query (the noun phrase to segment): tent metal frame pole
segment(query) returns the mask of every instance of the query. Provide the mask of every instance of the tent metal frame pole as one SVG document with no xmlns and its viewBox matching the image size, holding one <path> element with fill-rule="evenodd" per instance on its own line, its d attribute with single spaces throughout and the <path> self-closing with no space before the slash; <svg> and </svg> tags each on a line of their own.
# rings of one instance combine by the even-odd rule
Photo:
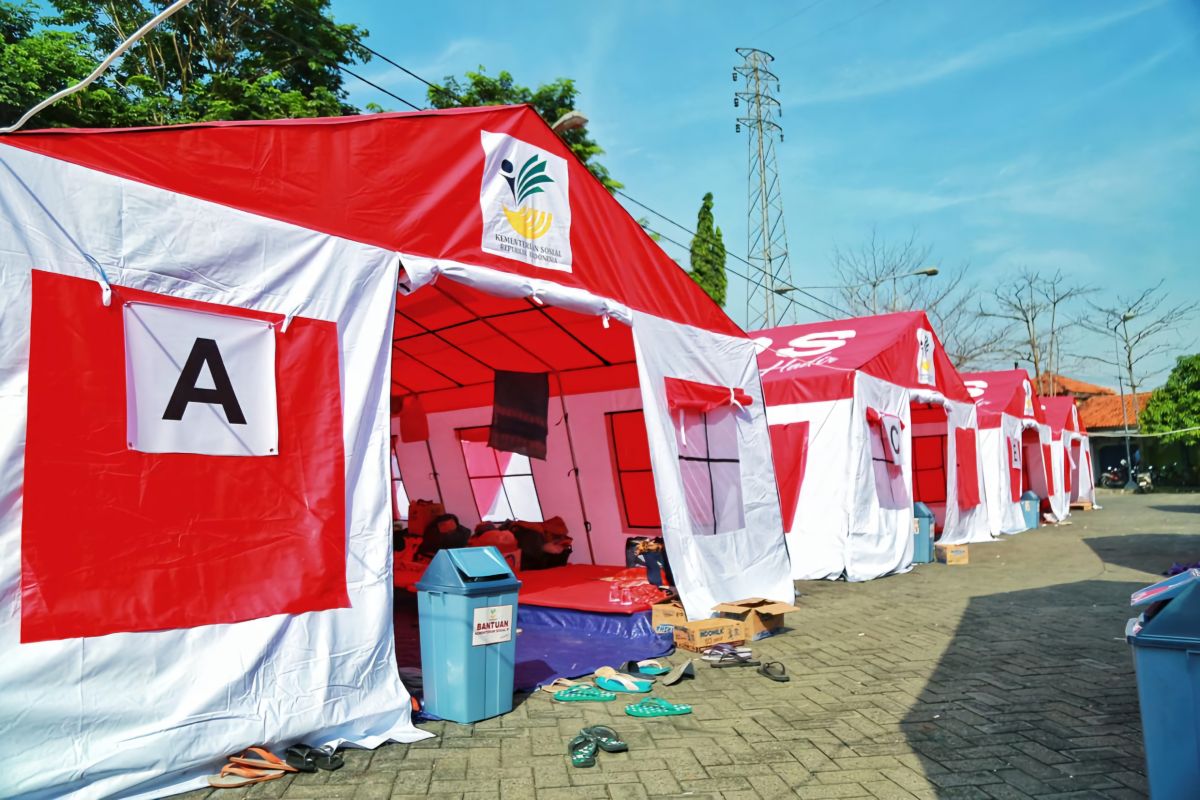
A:
<svg viewBox="0 0 1200 800">
<path fill-rule="evenodd" d="M 553 374 L 558 384 L 561 411 L 562 411 L 564 429 L 567 437 L 570 457 L 584 526 L 584 538 L 587 545 L 589 559 L 592 564 L 596 564 L 591 538 L 592 525 L 588 516 L 581 483 L 580 472 L 577 462 L 569 420 L 569 414 L 566 407 L 564 387 L 560 373 L 553 366 L 509 335 L 495 326 L 487 318 L 478 318 L 497 334 L 525 352 L 546 368 L 549 374 Z M 611 366 L 605 360 L 569 333 L 563 329 L 565 333 L 603 362 L 603 366 Z M 468 307 L 452 295 L 434 284 L 444 295 L 470 312 Z M 546 314 L 546 318 L 557 325 L 556 321 Z"/>
<path fill-rule="evenodd" d="M 444 499 L 436 466 L 430 441 L 427 437 L 424 442 L 428 456 L 431 470 L 430 474 L 434 481 L 438 497 L 438 502 L 444 506 Z"/>
</svg>

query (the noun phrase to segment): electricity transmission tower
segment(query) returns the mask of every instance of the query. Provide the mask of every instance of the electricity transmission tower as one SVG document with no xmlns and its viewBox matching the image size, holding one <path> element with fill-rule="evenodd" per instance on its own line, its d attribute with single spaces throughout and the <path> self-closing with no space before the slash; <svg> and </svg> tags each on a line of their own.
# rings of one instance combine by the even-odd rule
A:
<svg viewBox="0 0 1200 800">
<path fill-rule="evenodd" d="M 792 286 L 792 277 L 788 253 L 780 183 L 775 153 L 775 141 L 783 142 L 783 128 L 777 120 L 781 115 L 781 106 L 772 91 L 779 92 L 779 79 L 767 67 L 775 59 L 767 52 L 752 48 L 736 48 L 745 61 L 733 69 L 733 81 L 741 75 L 744 89 L 735 92 L 734 107 L 745 105 L 743 115 L 738 117 L 735 129 L 740 133 L 743 125 L 748 129 L 748 166 L 747 257 L 755 269 L 749 276 L 747 291 L 747 330 L 753 331 L 796 322 L 793 303 L 775 290 Z"/>
</svg>

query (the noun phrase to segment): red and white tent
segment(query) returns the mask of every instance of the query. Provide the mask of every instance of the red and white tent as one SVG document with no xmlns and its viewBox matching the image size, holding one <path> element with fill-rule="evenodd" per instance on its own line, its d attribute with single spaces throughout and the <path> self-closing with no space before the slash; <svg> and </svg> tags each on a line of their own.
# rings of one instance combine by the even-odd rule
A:
<svg viewBox="0 0 1200 800">
<path fill-rule="evenodd" d="M 1086 430 L 1080 418 L 1075 398 L 1068 396 L 1040 397 L 1041 405 L 1051 433 L 1051 462 L 1055 478 L 1054 483 L 1056 490 L 1052 496 L 1052 510 L 1059 519 L 1064 519 L 1069 513 L 1071 503 L 1083 501 L 1095 502 L 1095 480 L 1091 461 L 1090 448 Z"/>
<path fill-rule="evenodd" d="M 1050 436 L 1040 402 L 1024 369 L 963 374 L 963 379 L 979 410 L 980 448 L 983 483 L 991 535 L 1019 533 L 1027 528 L 1020 504 L 1021 495 L 1030 489 L 1043 498 L 1048 497 L 1052 483 Z"/>
<path fill-rule="evenodd" d="M 754 345 L 640 229 L 529 107 L 515 107 L 113 131 L 45 131 L 0 138 L 0 554 L 0 734 L 22 746 L 0 779 L 2 795 L 156 795 L 195 784 L 227 754 L 253 744 L 412 741 L 424 735 L 410 725 L 408 696 L 396 672 L 391 624 L 391 407 L 404 396 L 419 396 L 431 415 L 489 405 L 494 369 L 548 373 L 552 435 L 539 496 L 580 535 L 591 464 L 576 460 L 580 483 L 562 477 L 566 429 L 577 453 L 608 450 L 600 410 L 641 410 L 660 525 L 689 615 L 705 617 L 714 603 L 753 595 L 792 599 Z M 602 560 L 624 532 L 592 516 L 592 558 Z"/>
<path fill-rule="evenodd" d="M 784 327 L 755 333 L 759 355 L 793 578 L 865 580 L 910 569 L 913 555 L 913 502 L 922 500 L 934 510 L 943 543 L 988 540 L 985 509 L 981 507 L 975 407 L 924 312 L 909 312 Z"/>
</svg>

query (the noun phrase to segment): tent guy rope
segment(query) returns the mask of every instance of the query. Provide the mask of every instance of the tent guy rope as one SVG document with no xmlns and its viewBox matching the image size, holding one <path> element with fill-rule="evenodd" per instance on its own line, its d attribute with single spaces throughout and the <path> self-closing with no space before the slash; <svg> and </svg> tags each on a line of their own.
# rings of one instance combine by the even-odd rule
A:
<svg viewBox="0 0 1200 800">
<path fill-rule="evenodd" d="M 42 101 L 29 110 L 15 124 L 0 129 L 0 135 L 18 131 L 27 122 L 38 113 L 56 102 L 85 88 L 97 79 L 117 59 L 149 32 L 178 11 L 192 2 L 192 0 L 177 0 L 142 26 L 116 48 L 84 79 Z"/>
</svg>

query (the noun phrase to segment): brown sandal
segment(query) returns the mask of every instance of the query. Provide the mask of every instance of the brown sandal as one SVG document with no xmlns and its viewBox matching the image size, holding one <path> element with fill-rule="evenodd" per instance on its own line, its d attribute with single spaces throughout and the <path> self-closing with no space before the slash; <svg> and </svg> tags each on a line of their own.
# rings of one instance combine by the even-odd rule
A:
<svg viewBox="0 0 1200 800">
<path fill-rule="evenodd" d="M 286 772 L 298 772 L 297 768 L 290 765 L 267 750 L 259 747 L 250 747 L 241 754 L 229 758 L 230 762 L 237 765 L 263 770 L 282 770 Z"/>
<path fill-rule="evenodd" d="M 266 770 L 244 767 L 233 764 L 226 764 L 218 776 L 209 776 L 208 783 L 214 788 L 236 788 L 277 779 L 285 775 L 284 770 Z"/>
</svg>

